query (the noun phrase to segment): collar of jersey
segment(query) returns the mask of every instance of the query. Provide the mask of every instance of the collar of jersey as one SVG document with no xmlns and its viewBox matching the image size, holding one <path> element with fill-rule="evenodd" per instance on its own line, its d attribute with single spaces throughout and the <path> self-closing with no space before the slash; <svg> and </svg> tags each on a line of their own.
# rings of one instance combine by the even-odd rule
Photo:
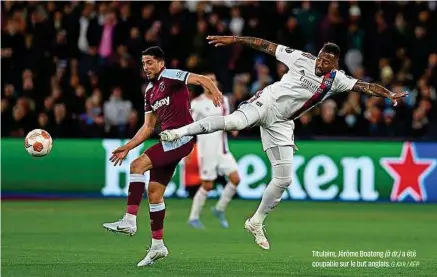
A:
<svg viewBox="0 0 437 277">
<path fill-rule="evenodd" d="M 160 79 L 163 73 L 166 69 L 164 66 L 160 73 L 157 79 L 157 80 L 161 80 Z"/>
</svg>

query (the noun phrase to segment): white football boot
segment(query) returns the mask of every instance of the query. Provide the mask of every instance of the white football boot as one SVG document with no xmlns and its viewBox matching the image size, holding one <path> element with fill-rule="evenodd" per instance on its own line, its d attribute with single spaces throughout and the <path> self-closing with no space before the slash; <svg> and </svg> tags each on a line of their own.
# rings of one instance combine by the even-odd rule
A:
<svg viewBox="0 0 437 277">
<path fill-rule="evenodd" d="M 181 137 L 173 130 L 166 130 L 162 132 L 159 135 L 162 141 L 173 141 L 178 139 Z"/>
<path fill-rule="evenodd" d="M 159 246 L 153 246 L 149 249 L 147 254 L 144 259 L 140 261 L 137 265 L 139 267 L 145 266 L 149 266 L 153 264 L 156 261 L 163 258 L 167 257 L 169 253 L 168 250 L 165 245 L 161 245 Z"/>
<path fill-rule="evenodd" d="M 126 214 L 123 218 L 118 221 L 111 223 L 105 223 L 104 222 L 103 227 L 110 231 L 126 234 L 131 236 L 135 235 L 135 234 L 137 230 L 136 222 L 134 220 L 128 219 L 127 220 Z"/>
<path fill-rule="evenodd" d="M 263 225 L 259 223 L 255 223 L 251 222 L 250 218 L 246 220 L 244 228 L 254 236 L 255 238 L 256 243 L 262 248 L 266 250 L 268 250 L 270 247 L 269 243 L 264 233 L 264 227 Z"/>
</svg>

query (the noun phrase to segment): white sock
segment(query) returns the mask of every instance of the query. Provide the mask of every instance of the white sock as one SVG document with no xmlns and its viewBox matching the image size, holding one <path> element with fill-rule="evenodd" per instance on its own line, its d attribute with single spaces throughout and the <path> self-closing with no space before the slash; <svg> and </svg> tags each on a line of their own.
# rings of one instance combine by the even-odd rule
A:
<svg viewBox="0 0 437 277">
<path fill-rule="evenodd" d="M 279 203 L 281 199 L 283 193 L 285 189 L 280 187 L 276 185 L 271 181 L 265 190 L 260 204 L 257 210 L 253 216 L 252 215 L 251 221 L 254 223 L 258 223 L 262 224 L 268 213 L 274 209 Z"/>
<path fill-rule="evenodd" d="M 225 120 L 223 116 L 211 116 L 206 118 L 205 118 L 174 130 L 174 132 L 180 137 L 184 137 L 182 136 L 210 133 L 220 130 L 224 130 L 225 126 Z"/>
<path fill-rule="evenodd" d="M 159 247 L 164 245 L 163 240 L 164 239 L 153 239 L 152 237 L 152 243 L 151 247 Z"/>
<path fill-rule="evenodd" d="M 220 211 L 224 211 L 226 208 L 228 204 L 232 199 L 236 192 L 236 186 L 230 182 L 228 182 L 223 191 L 221 195 L 219 200 L 216 205 L 216 210 Z"/>
<path fill-rule="evenodd" d="M 126 212 L 125 217 L 127 220 L 136 224 L 136 220 L 137 216 L 132 214 L 127 213 Z"/>
<path fill-rule="evenodd" d="M 195 220 L 199 219 L 200 215 L 200 213 L 204 205 L 208 195 L 208 192 L 202 187 L 200 187 L 196 193 L 193 199 L 193 201 L 189 218 L 189 220 Z"/>
</svg>

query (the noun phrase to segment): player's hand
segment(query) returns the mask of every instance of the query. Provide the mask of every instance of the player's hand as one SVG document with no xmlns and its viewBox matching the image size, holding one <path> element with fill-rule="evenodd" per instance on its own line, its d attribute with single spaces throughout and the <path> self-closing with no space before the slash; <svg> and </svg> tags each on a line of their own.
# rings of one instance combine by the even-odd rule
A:
<svg viewBox="0 0 437 277">
<path fill-rule="evenodd" d="M 130 150 L 124 145 L 115 149 L 112 153 L 112 155 L 110 159 L 110 161 L 114 163 L 114 166 L 121 165 L 124 158 L 126 157 Z"/>
<path fill-rule="evenodd" d="M 398 103 L 397 100 L 405 97 L 408 95 L 408 92 L 405 91 L 403 92 L 392 93 L 389 97 L 390 101 L 391 100 L 393 104 L 393 106 L 397 106 Z"/>
<path fill-rule="evenodd" d="M 223 102 L 224 102 L 223 95 L 219 90 L 214 90 L 216 91 L 209 91 L 210 95 L 211 93 L 213 103 L 216 107 L 220 107 Z"/>
<path fill-rule="evenodd" d="M 207 36 L 207 38 L 206 38 L 209 42 L 207 43 L 214 45 L 215 47 L 222 46 L 230 45 L 235 43 L 235 37 L 233 36 Z"/>
</svg>

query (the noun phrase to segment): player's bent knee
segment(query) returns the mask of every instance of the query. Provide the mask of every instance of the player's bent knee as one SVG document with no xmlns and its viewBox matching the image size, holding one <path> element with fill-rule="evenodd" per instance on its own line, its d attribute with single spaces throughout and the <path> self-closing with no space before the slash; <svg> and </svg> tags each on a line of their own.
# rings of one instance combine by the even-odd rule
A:
<svg viewBox="0 0 437 277">
<path fill-rule="evenodd" d="M 292 183 L 292 178 L 290 177 L 274 177 L 272 181 L 273 181 L 275 185 L 281 188 L 287 189 Z"/>
<path fill-rule="evenodd" d="M 163 198 L 165 190 L 165 186 L 159 183 L 155 182 L 150 182 L 148 186 L 148 199 L 149 203 L 154 204 L 163 202 Z"/>
<path fill-rule="evenodd" d="M 207 191 L 208 191 L 212 190 L 213 186 L 213 181 L 203 181 L 202 183 L 202 187 Z"/>
<path fill-rule="evenodd" d="M 239 175 L 237 171 L 233 172 L 227 177 L 229 177 L 229 181 L 235 186 L 237 186 L 240 182 L 241 181 Z"/>
<path fill-rule="evenodd" d="M 149 189 L 148 193 L 148 197 L 149 203 L 153 204 L 160 203 L 163 201 L 163 195 L 157 191 L 150 191 Z"/>
<path fill-rule="evenodd" d="M 133 174 L 144 174 L 144 173 L 152 168 L 151 162 L 148 156 L 144 154 L 142 155 L 131 162 L 130 167 L 130 173 Z"/>
</svg>

